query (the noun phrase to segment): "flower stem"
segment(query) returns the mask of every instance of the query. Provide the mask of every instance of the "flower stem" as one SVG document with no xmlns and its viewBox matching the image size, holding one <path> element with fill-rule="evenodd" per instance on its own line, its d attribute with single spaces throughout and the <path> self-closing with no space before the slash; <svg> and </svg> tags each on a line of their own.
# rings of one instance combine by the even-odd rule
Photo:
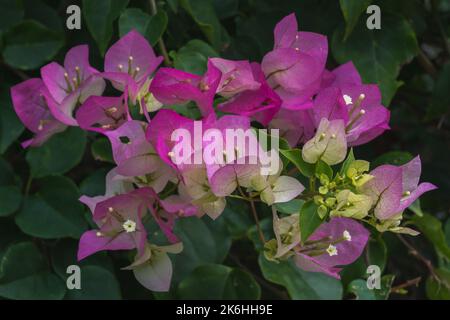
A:
<svg viewBox="0 0 450 320">
<path fill-rule="evenodd" d="M 172 64 L 172 62 L 169 57 L 164 41 L 162 35 L 158 42 L 159 47 L 160 51 L 164 58 L 164 64 L 167 66 L 171 66 Z M 156 15 L 157 11 L 157 7 L 156 2 L 155 0 L 149 0 L 150 7 L 152 15 Z"/>
</svg>

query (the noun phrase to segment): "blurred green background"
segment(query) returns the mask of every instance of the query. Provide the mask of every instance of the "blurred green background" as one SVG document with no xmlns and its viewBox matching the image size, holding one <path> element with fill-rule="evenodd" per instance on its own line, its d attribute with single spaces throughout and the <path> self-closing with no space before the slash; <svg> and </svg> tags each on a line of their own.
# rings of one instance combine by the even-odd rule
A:
<svg viewBox="0 0 450 320">
<path fill-rule="evenodd" d="M 156 0 L 157 11 L 151 10 L 152 0 L 89 0 L 79 1 L 35 0 L 0 0 L 0 297 L 8 299 L 101 299 L 215 298 L 374 299 L 450 299 L 450 200 L 450 130 L 449 119 L 450 97 L 450 0 L 384 0 Z M 329 40 L 328 69 L 352 59 L 366 82 L 380 84 L 384 103 L 391 111 L 391 130 L 367 145 L 355 149 L 356 157 L 374 161 L 373 166 L 384 163 L 401 164 L 420 153 L 423 165 L 422 180 L 436 184 L 440 189 L 427 194 L 407 214 L 422 234 L 415 238 L 407 237 L 407 247 L 395 236 L 387 234 L 372 240 L 363 256 L 345 270 L 341 281 L 297 270 L 289 262 L 277 265 L 258 259 L 258 241 L 246 205 L 233 201 L 219 220 L 213 222 L 208 219 L 184 219 L 176 227 L 185 244 L 185 252 L 173 258 L 175 269 L 172 290 L 166 294 L 152 294 L 135 281 L 131 272 L 118 270 L 127 264 L 128 255 L 118 252 L 97 254 L 82 263 L 83 290 L 66 290 L 66 266 L 75 263 L 77 240 L 90 223 L 88 211 L 76 200 L 81 194 L 96 195 L 104 193 L 104 176 L 112 166 L 109 143 L 103 137 L 72 128 L 55 136 L 42 147 L 24 150 L 19 143 L 30 136 L 16 117 L 11 105 L 9 87 L 30 77 L 39 77 L 39 68 L 53 59 L 61 63 L 68 49 L 77 44 L 89 43 L 91 65 L 103 71 L 102 55 L 113 42 L 133 28 L 145 35 L 160 54 L 162 38 L 173 66 L 194 73 L 203 73 L 208 56 L 258 61 L 273 47 L 273 29 L 276 22 L 291 12 L 296 12 L 300 30 L 326 34 Z M 370 291 L 365 288 L 366 267 L 372 263 L 383 267 L 382 291 Z M 82 9 L 81 30 L 68 30 L 66 8 L 74 3 Z M 371 3 L 381 7 L 381 30 L 368 30 L 366 9 Z M 267 216 L 262 225 L 270 229 L 270 214 L 259 208 Z"/>
</svg>

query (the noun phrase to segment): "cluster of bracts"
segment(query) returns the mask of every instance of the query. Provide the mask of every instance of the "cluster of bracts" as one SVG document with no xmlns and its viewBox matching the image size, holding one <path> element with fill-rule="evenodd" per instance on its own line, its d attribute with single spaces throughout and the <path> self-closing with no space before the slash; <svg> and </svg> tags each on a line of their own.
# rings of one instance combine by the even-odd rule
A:
<svg viewBox="0 0 450 320">
<path fill-rule="evenodd" d="M 403 211 L 423 193 L 436 187 L 429 183 L 419 183 L 421 164 L 419 156 L 403 166 L 383 165 L 371 170 L 367 161 L 354 159 L 348 148 L 367 143 L 389 129 L 390 112 L 382 105 L 378 85 L 364 83 L 351 61 L 330 71 L 325 68 L 329 46 L 326 37 L 315 33 L 298 31 L 295 15 L 291 14 L 277 24 L 274 31 L 274 49 L 265 55 L 261 63 L 209 58 L 205 74 L 198 75 L 171 68 L 159 67 L 163 59 L 157 56 L 145 38 L 135 31 L 131 31 L 111 46 L 105 56 L 103 73 L 90 66 L 87 45 L 76 46 L 67 53 L 63 66 L 53 62 L 41 68 L 41 78 L 30 79 L 15 86 L 11 90 L 15 111 L 25 126 L 34 133 L 34 138 L 23 143 L 24 147 L 39 147 L 53 135 L 72 125 L 104 135 L 110 140 L 116 167 L 106 175 L 106 195 L 93 197 L 83 196 L 80 200 L 90 208 L 97 229 L 85 232 L 80 239 L 78 256 L 80 260 L 101 250 L 136 250 L 135 260 L 125 269 L 132 269 L 137 279 L 150 290 L 160 291 L 169 290 L 172 270 L 167 253 L 177 254 L 183 248 L 174 230 L 175 221 L 186 217 L 207 215 L 214 220 L 223 213 L 228 196 L 252 202 L 262 202 L 272 207 L 275 239 L 265 242 L 265 257 L 271 260 L 293 259 L 299 268 L 339 278 L 340 267 L 351 263 L 360 256 L 368 240 L 369 232 L 363 225 L 369 226 L 376 232 L 390 231 L 415 235 L 415 231 L 401 225 Z M 180 128 L 195 135 L 195 124 L 199 120 L 203 128 L 224 133 L 226 129 L 248 130 L 253 125 L 265 128 L 278 129 L 282 138 L 299 158 L 292 161 L 314 169 L 306 178 L 311 182 L 306 189 L 296 177 L 299 173 L 289 175 L 283 166 L 264 173 L 259 159 L 250 163 L 247 148 L 235 148 L 235 157 L 217 157 L 217 162 L 199 163 L 176 162 L 173 133 Z M 323 221 L 308 237 L 301 237 L 300 213 L 279 216 L 275 204 L 287 202 L 301 198 Z M 149 220 L 157 224 L 167 239 L 167 246 L 156 245 L 145 225 Z M 108 83 L 122 95 L 116 96 L 102 96 Z M 206 151 L 209 142 L 201 139 L 200 148 Z M 191 156 L 200 151 L 194 147 Z M 249 136 L 258 143 L 258 136 Z M 229 141 L 221 141 L 224 148 Z"/>
</svg>

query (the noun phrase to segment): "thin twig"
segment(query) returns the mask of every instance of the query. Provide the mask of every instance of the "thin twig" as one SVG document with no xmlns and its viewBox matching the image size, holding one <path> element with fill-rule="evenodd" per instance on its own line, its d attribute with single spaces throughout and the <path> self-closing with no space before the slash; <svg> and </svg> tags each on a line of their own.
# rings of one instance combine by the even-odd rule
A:
<svg viewBox="0 0 450 320">
<path fill-rule="evenodd" d="M 404 245 L 409 249 L 409 253 L 415 257 L 422 262 L 426 266 L 433 278 L 438 279 L 438 278 L 434 270 L 434 268 L 430 260 L 429 260 L 422 255 L 421 256 L 420 252 L 416 249 L 409 243 L 400 235 L 398 234 L 397 236 Z"/>
<path fill-rule="evenodd" d="M 435 67 L 428 57 L 426 55 L 421 49 L 419 49 L 419 53 L 417 57 L 419 63 L 424 70 L 434 78 L 437 76 L 437 71 Z"/>
<path fill-rule="evenodd" d="M 450 43 L 447 36 L 446 31 L 443 25 L 439 16 L 438 9 L 438 1 L 434 0 L 431 3 L 432 7 L 432 11 L 433 17 L 437 24 L 439 29 L 440 35 L 446 52 L 450 57 Z"/>
<path fill-rule="evenodd" d="M 257 227 L 260 240 L 261 240 L 262 244 L 265 244 L 266 242 L 259 220 L 256 209 L 253 199 L 249 199 L 249 201 L 253 216 Z"/>
<path fill-rule="evenodd" d="M 164 61 L 165 65 L 169 66 L 173 64 L 172 63 L 169 57 L 164 41 L 162 35 L 158 42 L 159 48 L 164 58 Z M 157 8 L 156 1 L 154 0 L 149 0 L 149 1 L 151 12 L 153 16 L 157 14 Z"/>
<path fill-rule="evenodd" d="M 401 284 L 391 288 L 391 293 L 397 293 L 401 290 L 408 287 L 415 285 L 417 287 L 420 282 L 422 278 L 420 277 L 416 277 L 418 278 L 411 279 Z"/>
</svg>

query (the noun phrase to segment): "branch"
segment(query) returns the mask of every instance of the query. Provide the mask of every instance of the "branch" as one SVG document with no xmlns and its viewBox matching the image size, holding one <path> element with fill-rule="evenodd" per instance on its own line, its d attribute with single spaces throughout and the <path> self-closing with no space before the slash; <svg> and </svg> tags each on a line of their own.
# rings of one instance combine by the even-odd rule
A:
<svg viewBox="0 0 450 320">
<path fill-rule="evenodd" d="M 419 260 L 426 266 L 433 278 L 438 279 L 438 278 L 434 270 L 434 268 L 430 260 L 421 255 L 419 251 L 416 249 L 409 243 L 399 234 L 397 234 L 397 236 L 404 245 L 409 249 L 409 253 L 415 257 Z"/>
<path fill-rule="evenodd" d="M 164 58 L 164 61 L 165 65 L 169 66 L 173 64 L 172 63 L 169 57 L 164 41 L 162 35 L 158 42 L 159 47 L 160 51 Z M 153 16 L 156 15 L 157 11 L 157 6 L 155 0 L 149 0 L 150 9 Z"/>
<path fill-rule="evenodd" d="M 418 278 L 411 279 L 405 282 L 404 283 L 391 288 L 391 293 L 400 293 L 402 289 L 406 288 L 410 286 L 414 285 L 417 287 L 420 282 L 422 278 L 420 277 L 416 277 Z"/>
</svg>

